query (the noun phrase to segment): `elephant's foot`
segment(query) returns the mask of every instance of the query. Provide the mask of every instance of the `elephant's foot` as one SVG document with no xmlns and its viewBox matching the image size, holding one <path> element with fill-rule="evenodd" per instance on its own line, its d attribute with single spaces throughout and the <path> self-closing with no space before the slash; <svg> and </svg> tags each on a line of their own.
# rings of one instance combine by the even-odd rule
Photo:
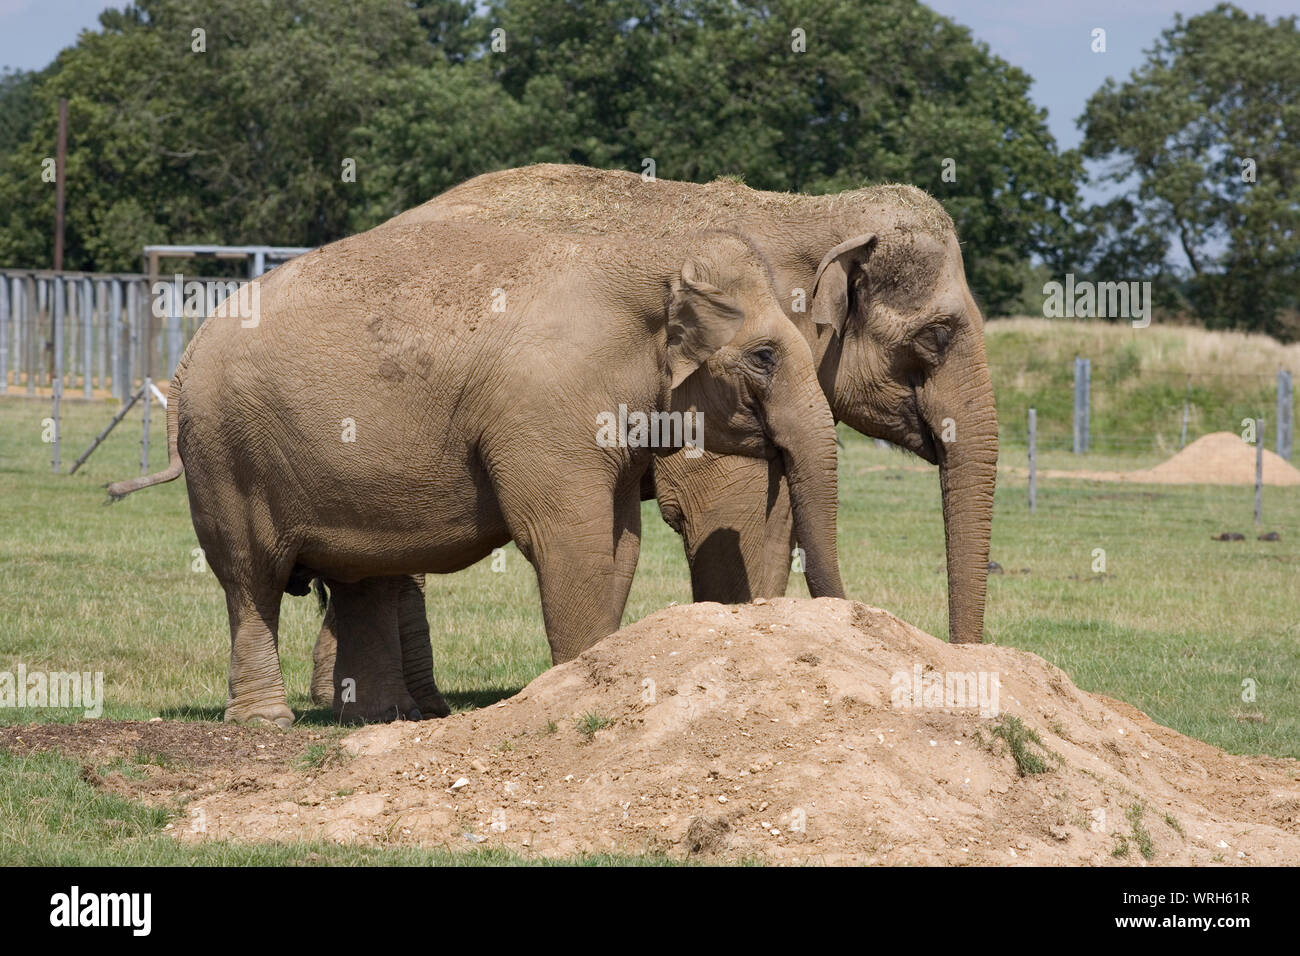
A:
<svg viewBox="0 0 1300 956">
<path fill-rule="evenodd" d="M 351 702 L 334 705 L 334 717 L 340 723 L 392 723 L 396 721 L 422 721 L 424 714 L 410 695 L 405 695 L 399 700 L 368 702 Z"/>
<path fill-rule="evenodd" d="M 418 709 L 422 714 L 422 718 L 413 719 L 442 718 L 450 715 L 451 709 L 441 693 L 434 687 L 432 691 L 413 694 Z"/>
<path fill-rule="evenodd" d="M 236 702 L 229 702 L 224 717 L 226 722 L 254 725 L 272 726 L 285 730 L 290 729 L 295 721 L 292 710 L 284 703 L 265 705 L 242 705 Z"/>
<path fill-rule="evenodd" d="M 331 707 L 333 703 L 334 688 L 333 688 L 332 669 L 330 674 L 326 675 L 323 680 L 319 680 L 314 675 L 311 685 L 310 695 L 313 704 L 319 707 Z"/>
<path fill-rule="evenodd" d="M 399 693 L 377 694 L 371 699 L 364 699 L 357 701 L 344 701 L 336 694 L 334 699 L 333 712 L 336 719 L 343 724 L 388 723 L 400 720 L 423 720 L 423 710 L 403 688 Z"/>
</svg>

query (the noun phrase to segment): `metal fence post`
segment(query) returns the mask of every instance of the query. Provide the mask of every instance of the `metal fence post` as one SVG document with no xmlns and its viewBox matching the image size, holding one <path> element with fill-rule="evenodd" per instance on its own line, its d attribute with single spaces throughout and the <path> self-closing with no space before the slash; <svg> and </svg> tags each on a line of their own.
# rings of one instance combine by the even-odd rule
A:
<svg viewBox="0 0 1300 956">
<path fill-rule="evenodd" d="M 11 311 L 8 280 L 0 276 L 0 394 L 7 394 L 8 388 L 9 344 L 10 338 L 9 331 Z"/>
<path fill-rule="evenodd" d="M 1088 452 L 1089 441 L 1090 359 L 1076 357 L 1074 368 L 1074 417 L 1073 450 L 1076 455 Z"/>
<path fill-rule="evenodd" d="M 23 327 L 25 310 L 23 296 L 23 285 L 20 277 L 14 277 L 11 283 L 10 305 L 12 314 L 11 363 L 13 370 L 15 391 L 19 385 L 19 377 L 23 364 Z"/>
<path fill-rule="evenodd" d="M 126 368 L 126 388 L 128 392 L 134 391 L 135 376 L 140 368 L 139 350 L 140 346 L 139 335 L 139 281 L 130 281 L 126 287 L 126 309 L 124 319 L 128 340 L 125 360 Z"/>
<path fill-rule="evenodd" d="M 108 325 L 109 368 L 110 368 L 112 391 L 120 400 L 126 401 L 122 379 L 121 332 L 121 286 L 119 280 L 113 279 L 108 283 L 106 308 Z"/>
<path fill-rule="evenodd" d="M 151 392 L 152 380 L 148 375 L 144 378 L 143 395 L 144 400 L 141 451 L 141 474 L 146 476 L 149 472 L 148 468 L 149 448 L 150 413 L 153 400 Z"/>
<path fill-rule="evenodd" d="M 82 319 L 81 361 L 83 380 L 83 398 L 93 399 L 92 367 L 94 360 L 93 346 L 94 342 L 93 327 L 94 287 L 91 279 L 83 279 L 79 284 L 79 295 Z"/>
<path fill-rule="evenodd" d="M 98 317 L 96 340 L 96 384 L 102 390 L 108 390 L 109 348 L 109 328 L 107 283 L 99 279 L 95 284 L 94 304 Z"/>
<path fill-rule="evenodd" d="M 167 376 L 169 380 L 174 373 L 181 353 L 182 323 L 182 318 L 184 311 L 184 288 L 182 278 L 178 275 L 174 281 L 171 306 L 169 310 L 166 339 L 167 355 Z"/>
<path fill-rule="evenodd" d="M 1255 478 L 1254 522 L 1257 526 L 1261 523 L 1262 504 L 1262 478 L 1263 462 L 1264 428 L 1265 423 L 1264 419 L 1256 419 L 1256 455 Z"/>
<path fill-rule="evenodd" d="M 40 316 L 45 307 L 45 282 L 33 278 L 28 280 L 30 284 L 29 291 L 25 296 L 26 303 L 27 325 L 25 336 L 27 353 L 26 366 L 26 391 L 29 396 L 34 396 L 36 392 L 37 373 L 41 357 L 40 336 Z"/>
<path fill-rule="evenodd" d="M 1029 509 L 1031 514 L 1036 513 L 1036 411 L 1033 407 L 1028 412 L 1028 450 L 1029 472 Z"/>
<path fill-rule="evenodd" d="M 1291 373 L 1287 370 L 1279 369 L 1277 379 L 1277 427 L 1276 450 L 1278 455 L 1287 460 L 1291 460 L 1293 443 L 1293 398 Z"/>
<path fill-rule="evenodd" d="M 61 400 L 63 388 L 64 358 L 64 329 L 66 318 L 66 292 L 65 283 L 62 278 L 56 278 L 51 292 L 53 300 L 52 319 L 52 331 L 54 372 L 51 379 L 52 395 L 53 445 L 52 470 L 57 473 L 60 467 L 60 456 Z"/>
</svg>

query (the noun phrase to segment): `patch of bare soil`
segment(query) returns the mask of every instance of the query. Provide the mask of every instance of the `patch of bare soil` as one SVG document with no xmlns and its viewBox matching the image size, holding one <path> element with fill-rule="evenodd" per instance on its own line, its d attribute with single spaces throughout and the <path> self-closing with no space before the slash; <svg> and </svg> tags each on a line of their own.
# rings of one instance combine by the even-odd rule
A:
<svg viewBox="0 0 1300 956">
<path fill-rule="evenodd" d="M 94 786 L 130 798 L 155 803 L 179 804 L 196 795 L 218 792 L 235 792 L 259 787 L 266 774 L 287 772 L 300 763 L 305 751 L 324 736 L 318 733 L 287 734 L 277 729 L 196 722 L 168 721 L 120 721 L 100 719 L 66 724 L 35 724 L 0 728 L 0 750 L 21 756 L 52 750 L 82 763 L 82 778 Z"/>
<path fill-rule="evenodd" d="M 1256 447 L 1243 441 L 1240 436 L 1230 432 L 1207 434 L 1196 440 L 1166 461 L 1151 468 L 1126 472 L 1047 470 L 1040 473 L 1047 478 L 1081 478 L 1086 480 L 1164 484 L 1253 485 L 1255 480 Z M 1300 486 L 1300 470 L 1274 452 L 1263 449 L 1262 483 L 1271 486 Z"/>
<path fill-rule="evenodd" d="M 268 765 L 255 788 L 211 790 L 189 806 L 203 809 L 206 833 L 176 830 L 179 839 L 289 840 L 320 838 L 357 843 L 505 847 L 526 854 L 553 856 L 602 851 L 653 852 L 718 859 L 756 858 L 776 863 L 985 864 L 1300 864 L 1300 761 L 1233 756 L 1156 724 L 1129 705 L 1080 691 L 1064 673 L 1033 654 L 1005 647 L 948 645 L 878 609 L 847 601 L 782 599 L 750 606 L 702 604 L 665 609 L 611 636 L 572 662 L 551 669 L 506 702 L 442 720 L 362 728 L 342 741 L 351 758 L 319 769 Z M 984 677 L 984 711 L 956 693 Z"/>
</svg>

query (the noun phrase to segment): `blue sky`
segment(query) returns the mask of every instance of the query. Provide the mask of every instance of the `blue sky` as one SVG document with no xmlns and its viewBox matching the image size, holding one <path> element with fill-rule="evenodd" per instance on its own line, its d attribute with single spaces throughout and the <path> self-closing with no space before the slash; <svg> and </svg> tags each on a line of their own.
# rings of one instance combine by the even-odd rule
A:
<svg viewBox="0 0 1300 956">
<path fill-rule="evenodd" d="M 1059 0 L 931 0 L 928 6 L 966 26 L 998 55 L 1029 73 L 1035 80 L 1030 97 L 1048 110 L 1049 127 L 1063 149 L 1077 145 L 1081 137 L 1074 124 L 1089 96 L 1108 76 L 1122 78 L 1141 63 L 1143 52 L 1172 21 L 1175 13 L 1193 15 L 1214 7 L 1210 0 L 1095 0 L 1086 3 Z M 98 12 L 111 4 L 101 0 L 0 0 L 0 65 L 31 70 L 46 65 L 62 47 L 72 45 L 81 29 L 97 27 Z M 1299 0 L 1240 0 L 1238 6 L 1250 13 L 1275 17 L 1300 12 Z M 1107 30 L 1107 53 L 1091 53 L 1091 32 L 1096 26 Z"/>
</svg>

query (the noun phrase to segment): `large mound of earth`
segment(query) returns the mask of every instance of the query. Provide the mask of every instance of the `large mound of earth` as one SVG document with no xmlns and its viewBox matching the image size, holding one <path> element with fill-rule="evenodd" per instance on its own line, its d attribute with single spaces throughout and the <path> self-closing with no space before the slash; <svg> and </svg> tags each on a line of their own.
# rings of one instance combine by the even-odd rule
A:
<svg viewBox="0 0 1300 956">
<path fill-rule="evenodd" d="M 358 843 L 504 847 L 532 856 L 620 850 L 776 862 L 919 864 L 1018 863 L 1300 864 L 1300 760 L 1235 757 L 1160 726 L 1128 705 L 1080 691 L 1063 672 L 1033 654 L 1000 646 L 949 646 L 883 611 L 849 601 L 782 599 L 742 606 L 703 604 L 667 608 L 607 638 L 577 659 L 546 672 L 510 700 L 442 720 L 363 728 L 343 739 L 342 753 L 319 769 L 286 768 L 201 797 L 186 812 L 204 825 L 176 828 L 182 839 L 289 840 L 321 838 Z"/>
<path fill-rule="evenodd" d="M 1125 472 L 1050 470 L 1041 473 L 1048 478 L 1082 478 L 1091 480 L 1167 484 L 1254 485 L 1256 472 L 1256 446 L 1245 442 L 1240 436 L 1230 432 L 1219 432 L 1205 435 L 1197 439 L 1166 461 L 1151 468 Z M 1300 471 L 1284 458 L 1266 449 L 1262 449 L 1262 482 L 1270 486 L 1300 486 Z"/>
</svg>

